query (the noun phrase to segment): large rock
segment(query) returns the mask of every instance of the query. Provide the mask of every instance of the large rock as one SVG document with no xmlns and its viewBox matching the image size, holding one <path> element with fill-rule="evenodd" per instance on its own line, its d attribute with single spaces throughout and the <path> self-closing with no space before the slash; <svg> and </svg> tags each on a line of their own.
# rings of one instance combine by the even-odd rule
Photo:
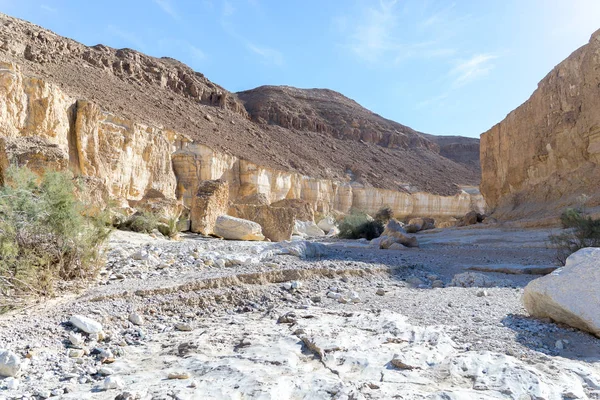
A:
<svg viewBox="0 0 600 400">
<path fill-rule="evenodd" d="M 265 239 L 261 227 L 258 223 L 251 221 L 226 215 L 222 215 L 217 218 L 214 228 L 214 233 L 226 239 L 235 240 L 243 240 L 260 241 Z"/>
<path fill-rule="evenodd" d="M 407 235 L 400 222 L 394 219 L 391 219 L 386 226 L 381 236 L 386 236 L 389 238 L 394 238 L 396 242 L 401 244 L 407 247 L 419 247 L 416 237 L 411 236 Z"/>
<path fill-rule="evenodd" d="M 600 248 L 584 248 L 568 257 L 565 266 L 548 275 L 531 281 L 525 288 L 523 298 L 524 306 L 532 316 L 540 318 L 550 318 L 555 321 L 569 325 L 576 328 L 590 332 L 600 337 Z"/>
<path fill-rule="evenodd" d="M 409 233 L 413 233 L 424 230 L 435 229 L 435 220 L 432 218 L 422 217 L 424 218 L 413 218 L 409 220 L 408 224 L 404 227 L 405 231 Z"/>
<path fill-rule="evenodd" d="M 328 233 L 333 229 L 337 228 L 337 224 L 335 218 L 332 216 L 327 216 L 319 221 L 317 225 L 321 229 L 325 232 Z"/>
<path fill-rule="evenodd" d="M 314 222 L 314 211 L 310 203 L 304 200 L 300 199 L 285 199 L 271 203 L 271 207 L 277 207 L 290 208 L 295 210 L 295 216 L 296 220 L 303 221 L 307 221 Z"/>
<path fill-rule="evenodd" d="M 8 350 L 0 350 L 0 376 L 9 377 L 15 377 L 19 373 L 21 368 L 21 364 L 20 357 L 12 351 Z"/>
<path fill-rule="evenodd" d="M 566 207 L 580 205 L 577 197 L 584 193 L 592 197 L 590 204 L 597 204 L 600 197 L 600 98 L 598 91 L 600 72 L 598 57 L 600 50 L 600 30 L 592 34 L 588 44 L 580 48 L 559 64 L 539 82 L 536 89 L 526 102 L 508 114 L 506 118 L 481 135 L 481 159 L 482 175 L 481 190 L 490 208 L 495 210 L 494 215 L 504 219 L 524 217 L 556 217 Z"/>
<path fill-rule="evenodd" d="M 293 208 L 275 207 L 268 205 L 234 204 L 229 209 L 229 214 L 233 216 L 255 222 L 259 224 L 265 237 L 272 241 L 281 241 L 290 240 L 294 229 L 296 212 Z"/>
<path fill-rule="evenodd" d="M 314 222 L 310 221 L 304 221 L 296 220 L 293 232 L 294 235 L 298 235 L 304 237 L 320 237 L 325 236 L 325 232 L 320 228 Z"/>
<path fill-rule="evenodd" d="M 92 319 L 81 315 L 73 315 L 70 319 L 70 323 L 82 331 L 89 334 L 98 333 L 102 332 L 103 329 L 102 324 Z"/>
<path fill-rule="evenodd" d="M 191 218 L 191 231 L 205 235 L 210 235 L 215 233 L 215 224 L 219 216 L 227 214 L 229 197 L 229 188 L 228 183 L 222 180 L 209 180 L 199 183 L 196 194 L 192 200 L 192 204 L 190 216 Z"/>
</svg>

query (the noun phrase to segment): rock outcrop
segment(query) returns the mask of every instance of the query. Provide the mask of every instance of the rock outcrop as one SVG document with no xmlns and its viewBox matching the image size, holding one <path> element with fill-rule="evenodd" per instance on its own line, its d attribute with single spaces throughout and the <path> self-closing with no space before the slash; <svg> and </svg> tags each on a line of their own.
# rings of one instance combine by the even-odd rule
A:
<svg viewBox="0 0 600 400">
<path fill-rule="evenodd" d="M 583 194 L 591 196 L 586 206 L 593 207 L 600 204 L 600 74 L 600 30 L 591 36 L 589 43 L 577 50 L 552 70 L 540 83 L 530 99 L 513 111 L 502 121 L 481 136 L 481 155 L 482 177 L 481 190 L 495 216 L 506 219 L 525 217 L 530 218 L 556 216 L 566 207 L 577 204 L 577 197 Z"/>
<path fill-rule="evenodd" d="M 123 208 L 146 204 L 151 208 L 179 200 L 188 209 L 192 208 L 198 184 L 202 181 L 220 179 L 228 182 L 230 201 L 261 194 L 268 203 L 302 201 L 310 207 L 304 213 L 360 210 L 373 214 L 383 206 L 390 206 L 398 216 L 458 216 L 474 209 L 482 211 L 486 204 L 478 192 L 476 172 L 438 154 L 439 146 L 418 132 L 378 116 L 339 94 L 318 91 L 302 98 L 329 128 L 322 129 L 317 126 L 271 125 L 251 121 L 238 98 L 174 60 L 153 58 L 128 49 L 116 50 L 101 45 L 88 47 L 23 21 L 0 14 L 0 174 L 11 163 L 26 165 L 39 173 L 47 168 L 69 169 L 86 180 L 93 189 L 93 201 L 99 205 L 113 199 Z M 359 120 L 360 139 L 355 132 L 343 133 L 356 124 L 348 118 L 354 113 Z M 322 103 L 328 95 L 331 104 Z"/>
<path fill-rule="evenodd" d="M 272 241 L 279 241 L 290 240 L 293 232 L 296 214 L 294 209 L 287 207 L 274 207 L 270 205 L 235 204 L 230 207 L 229 214 L 233 216 L 258 223 L 262 228 L 262 232 L 266 238 Z"/>
<path fill-rule="evenodd" d="M 600 248 L 584 248 L 569 256 L 564 267 L 558 269 L 550 274 L 532 281 L 525 287 L 523 297 L 524 306 L 532 316 L 540 318 L 548 318 L 594 334 L 600 337 Z"/>
<path fill-rule="evenodd" d="M 222 180 L 208 180 L 198 183 L 196 193 L 193 199 L 190 213 L 191 227 L 191 231 L 205 235 L 210 235 L 214 233 L 214 228 L 218 217 L 227 214 L 229 202 L 229 190 L 227 182 Z"/>
</svg>

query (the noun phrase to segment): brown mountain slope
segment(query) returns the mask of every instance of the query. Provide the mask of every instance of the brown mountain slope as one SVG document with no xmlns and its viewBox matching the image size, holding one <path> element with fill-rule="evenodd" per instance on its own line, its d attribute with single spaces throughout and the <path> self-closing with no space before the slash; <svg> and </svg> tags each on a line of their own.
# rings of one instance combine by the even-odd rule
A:
<svg viewBox="0 0 600 400">
<path fill-rule="evenodd" d="M 344 180 L 356 179 L 367 185 L 396 190 L 420 190 L 438 194 L 453 194 L 457 192 L 457 184 L 478 184 L 479 176 L 475 169 L 466 167 L 438 154 L 438 146 L 411 129 L 379 117 L 350 100 L 332 91 L 325 91 L 326 96 L 309 96 L 289 105 L 290 109 L 330 110 L 318 113 L 319 123 L 328 128 L 323 129 L 291 124 L 269 124 L 252 122 L 239 98 L 178 61 L 168 58 L 154 58 L 129 49 L 116 50 L 102 45 L 89 47 L 27 22 L 0 14 L 0 59 L 18 63 L 25 73 L 57 84 L 72 97 L 92 100 L 106 111 L 141 122 L 165 127 L 187 135 L 193 139 L 218 151 L 226 152 L 270 168 L 295 170 L 314 177 Z M 358 115 L 359 135 L 355 132 L 351 118 Z M 256 112 L 244 94 L 250 114 Z"/>
</svg>

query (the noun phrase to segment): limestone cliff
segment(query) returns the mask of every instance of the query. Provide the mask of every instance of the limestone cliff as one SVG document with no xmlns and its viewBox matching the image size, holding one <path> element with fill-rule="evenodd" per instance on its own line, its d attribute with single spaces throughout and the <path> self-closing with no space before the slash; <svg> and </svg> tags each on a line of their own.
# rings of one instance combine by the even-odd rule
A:
<svg viewBox="0 0 600 400">
<path fill-rule="evenodd" d="M 600 30 L 591 36 L 589 43 L 577 50 L 557 66 L 541 81 L 529 100 L 513 111 L 502 121 L 481 136 L 481 155 L 482 177 L 481 190 L 488 204 L 498 217 L 511 218 L 557 216 L 564 207 L 576 205 L 581 194 L 592 196 L 585 206 L 594 207 L 600 205 Z"/>
</svg>

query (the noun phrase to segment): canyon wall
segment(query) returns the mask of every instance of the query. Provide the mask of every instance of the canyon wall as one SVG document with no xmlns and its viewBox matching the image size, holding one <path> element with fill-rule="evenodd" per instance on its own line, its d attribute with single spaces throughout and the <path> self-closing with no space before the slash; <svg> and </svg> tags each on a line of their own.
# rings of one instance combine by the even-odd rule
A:
<svg viewBox="0 0 600 400">
<path fill-rule="evenodd" d="M 333 210 L 345 212 L 355 208 L 373 214 L 383 205 L 391 206 L 398 216 L 418 215 L 429 216 L 460 216 L 473 209 L 483 211 L 485 204 L 476 188 L 467 188 L 452 196 L 443 196 L 422 192 L 410 193 L 369 187 L 356 182 L 343 182 L 314 178 L 294 172 L 267 168 L 223 152 L 218 152 L 183 135 L 167 129 L 145 125 L 104 111 L 92 101 L 76 99 L 65 94 L 59 86 L 23 74 L 18 66 L 13 63 L 0 62 L 0 98 L 5 99 L 0 105 L 0 171 L 13 162 L 40 171 L 44 168 L 70 169 L 76 174 L 85 176 L 99 188 L 105 200 L 113 199 L 123 206 L 142 199 L 147 194 L 181 199 L 185 205 L 190 206 L 192 193 L 199 181 L 220 178 L 228 180 L 232 199 L 255 193 L 263 193 L 272 202 L 284 199 L 303 199 L 309 202 L 317 212 L 327 213 Z"/>
<path fill-rule="evenodd" d="M 581 205 L 581 195 L 590 196 L 585 206 L 594 207 L 600 204 L 600 30 L 592 35 L 589 43 L 577 50 L 557 66 L 541 81 L 529 100 L 513 111 L 502 121 L 481 136 L 481 158 L 482 176 L 481 191 L 495 216 L 506 219 L 523 218 L 540 218 L 558 215 L 565 207 Z"/>
</svg>

